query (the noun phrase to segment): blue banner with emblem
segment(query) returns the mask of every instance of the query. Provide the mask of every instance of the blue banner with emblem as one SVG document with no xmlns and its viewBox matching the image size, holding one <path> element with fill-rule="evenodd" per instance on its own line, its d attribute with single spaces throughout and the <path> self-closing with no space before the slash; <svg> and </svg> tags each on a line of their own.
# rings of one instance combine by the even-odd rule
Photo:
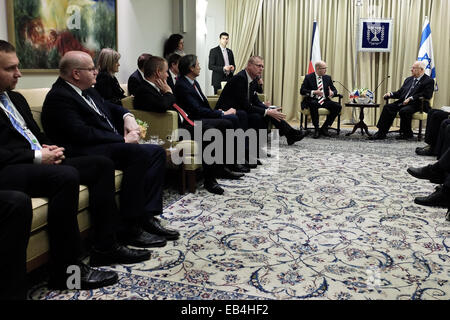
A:
<svg viewBox="0 0 450 320">
<path fill-rule="evenodd" d="M 358 51 L 377 52 L 390 52 L 391 50 L 392 39 L 393 23 L 392 19 L 360 19 L 359 29 L 358 46 Z"/>
</svg>

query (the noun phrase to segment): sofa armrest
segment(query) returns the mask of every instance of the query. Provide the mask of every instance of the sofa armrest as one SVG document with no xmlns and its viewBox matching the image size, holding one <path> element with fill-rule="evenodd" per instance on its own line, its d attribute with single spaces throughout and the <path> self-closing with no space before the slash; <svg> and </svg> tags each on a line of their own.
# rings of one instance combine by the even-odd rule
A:
<svg viewBox="0 0 450 320">
<path fill-rule="evenodd" d="M 166 136 L 172 135 L 172 132 L 178 129 L 178 119 L 177 112 L 173 111 L 168 111 L 164 113 L 159 113 L 140 110 L 130 109 L 136 118 L 148 123 L 149 127 L 147 131 L 146 140 L 152 135 L 158 135 L 160 139 L 167 140 Z M 174 137 L 173 141 L 177 141 L 177 137 Z"/>
</svg>

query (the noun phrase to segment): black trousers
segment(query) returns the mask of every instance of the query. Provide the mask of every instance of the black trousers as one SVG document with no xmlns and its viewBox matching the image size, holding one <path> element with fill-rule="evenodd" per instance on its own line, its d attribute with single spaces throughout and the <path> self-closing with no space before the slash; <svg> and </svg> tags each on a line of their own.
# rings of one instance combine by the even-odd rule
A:
<svg viewBox="0 0 450 320">
<path fill-rule="evenodd" d="M 97 155 L 106 157 L 112 160 L 114 164 L 114 168 L 123 171 L 120 196 L 120 214 L 124 228 L 142 223 L 144 220 L 162 213 L 162 200 L 166 161 L 166 151 L 161 147 L 156 145 L 144 144 L 112 143 L 88 147 L 80 151 L 80 155 Z"/>
<path fill-rule="evenodd" d="M 201 119 L 202 129 L 202 134 L 201 141 L 196 141 L 199 145 L 202 144 L 202 164 L 205 180 L 210 179 L 217 177 L 222 169 L 226 159 L 226 147 L 227 143 L 225 139 L 223 141 L 223 156 L 222 163 L 213 163 L 205 162 L 204 156 L 205 154 L 205 150 L 213 141 L 204 141 L 203 137 L 206 131 L 213 129 L 219 130 L 224 138 L 226 137 L 226 131 L 234 129 L 235 126 L 239 124 L 239 119 L 235 116 L 221 119 Z M 197 139 L 194 134 L 194 127 L 187 125 L 183 125 L 184 129 L 188 130 L 193 140 Z"/>
<path fill-rule="evenodd" d="M 77 211 L 79 195 L 79 186 L 80 182 L 78 170 L 73 167 L 65 165 L 45 165 L 23 164 L 5 166 L 0 172 L 0 190 L 12 190 L 24 192 L 31 197 L 44 197 L 49 199 L 47 222 L 49 237 L 50 257 L 55 269 L 62 270 L 69 265 L 77 264 L 81 253 L 81 244 L 80 235 L 77 218 Z"/>
<path fill-rule="evenodd" d="M 393 102 L 395 103 L 385 105 L 379 119 L 377 126 L 379 130 L 382 134 L 387 134 L 398 112 L 400 116 L 400 131 L 405 135 L 413 135 L 413 132 L 411 126 L 412 117 L 414 113 L 419 111 L 420 107 L 418 103 L 414 103 L 403 106 L 400 101 Z"/>
<path fill-rule="evenodd" d="M 0 300 L 24 300 L 26 297 L 26 285 L 25 281 L 26 273 L 26 253 L 30 232 L 32 217 L 32 209 L 31 200 L 29 196 L 21 192 L 15 191 L 0 191 L 0 273 L 2 276 L 0 287 Z"/>
<path fill-rule="evenodd" d="M 330 113 L 327 117 L 325 122 L 323 123 L 322 128 L 326 129 L 331 126 L 341 111 L 342 106 L 338 103 L 330 100 L 325 100 L 324 104 L 320 105 L 317 100 L 310 100 L 307 104 L 310 111 L 311 119 L 314 127 L 317 131 L 319 128 L 319 115 L 318 108 L 324 108 L 330 111 Z"/>
<path fill-rule="evenodd" d="M 79 198 L 79 184 L 88 185 L 91 217 L 93 221 L 94 237 L 94 246 L 102 251 L 108 249 L 116 243 L 117 211 L 114 196 L 115 192 L 114 185 L 114 166 L 111 160 L 104 157 L 90 156 L 86 157 L 68 158 L 60 165 L 19 164 L 7 166 L 0 171 L 0 191 L 9 189 L 23 192 L 32 197 L 44 197 L 49 199 L 47 221 L 49 237 L 50 256 L 55 272 L 60 272 L 69 265 L 77 264 L 82 252 L 80 234 L 77 218 Z"/>
<path fill-rule="evenodd" d="M 436 154 L 438 159 L 450 148 L 450 119 L 446 119 L 441 122 L 440 127 L 439 134 L 437 140 L 433 149 L 434 154 Z"/>
<path fill-rule="evenodd" d="M 449 118 L 450 113 L 437 109 L 431 109 L 428 113 L 427 123 L 425 137 L 425 142 L 431 146 L 432 148 L 435 146 L 438 139 L 440 129 L 442 121 Z"/>
</svg>

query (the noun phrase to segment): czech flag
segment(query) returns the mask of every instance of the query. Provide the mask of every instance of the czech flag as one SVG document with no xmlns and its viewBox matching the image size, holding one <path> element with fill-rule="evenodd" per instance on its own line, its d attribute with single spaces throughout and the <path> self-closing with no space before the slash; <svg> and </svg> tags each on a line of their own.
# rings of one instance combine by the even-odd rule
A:
<svg viewBox="0 0 450 320">
<path fill-rule="evenodd" d="M 318 25 L 316 21 L 314 21 L 313 26 L 312 42 L 311 53 L 311 57 L 308 70 L 308 74 L 315 72 L 315 63 L 322 60 L 321 57 L 320 44 L 319 33 L 319 29 Z"/>
</svg>

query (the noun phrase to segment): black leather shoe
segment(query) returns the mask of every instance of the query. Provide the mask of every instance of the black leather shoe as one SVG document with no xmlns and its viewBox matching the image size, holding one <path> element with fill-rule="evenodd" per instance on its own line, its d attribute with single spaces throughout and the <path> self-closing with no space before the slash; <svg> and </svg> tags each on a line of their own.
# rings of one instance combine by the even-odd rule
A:
<svg viewBox="0 0 450 320">
<path fill-rule="evenodd" d="M 370 140 L 382 140 L 386 139 L 386 135 L 381 133 L 378 130 L 378 132 L 368 138 Z"/>
<path fill-rule="evenodd" d="M 153 235 L 157 235 L 157 236 L 165 238 L 167 240 L 178 240 L 180 235 L 178 231 L 166 228 L 162 226 L 159 220 L 155 217 L 151 217 L 151 218 L 147 220 L 143 227 L 145 231 Z"/>
<path fill-rule="evenodd" d="M 108 286 L 112 285 L 118 282 L 118 276 L 116 272 L 111 271 L 107 271 L 97 270 L 81 263 L 77 265 L 80 269 L 80 288 L 69 288 L 75 290 L 79 289 L 82 290 L 91 290 Z M 48 288 L 58 290 L 69 290 L 67 280 L 72 275 L 64 273 L 59 274 L 52 274 L 48 283 Z"/>
<path fill-rule="evenodd" d="M 418 168 L 409 167 L 407 170 L 408 173 L 416 178 L 421 179 L 428 180 L 433 183 L 438 184 L 440 184 L 444 182 L 445 178 L 445 174 L 442 172 L 435 170 L 432 165 L 429 165 L 424 167 Z"/>
<path fill-rule="evenodd" d="M 327 128 L 321 128 L 320 131 L 320 133 L 322 136 L 329 137 L 331 136 L 329 133 Z"/>
<path fill-rule="evenodd" d="M 314 132 L 313 139 L 318 139 L 320 136 L 320 131 L 319 130 L 315 130 Z"/>
<path fill-rule="evenodd" d="M 243 165 L 246 167 L 250 169 L 254 169 L 258 167 L 257 166 L 258 164 L 257 163 L 253 164 L 251 164 L 247 162 Z"/>
<path fill-rule="evenodd" d="M 437 187 L 435 192 L 426 197 L 416 197 L 414 201 L 417 204 L 427 206 L 438 207 L 442 207 L 446 208 L 450 207 L 450 194 L 444 192 L 442 187 Z"/>
<path fill-rule="evenodd" d="M 428 145 L 424 147 L 417 147 L 415 151 L 415 152 L 417 155 L 426 156 L 432 156 L 433 154 L 432 150 L 430 145 Z"/>
<path fill-rule="evenodd" d="M 164 247 L 167 243 L 166 238 L 162 237 L 155 234 L 151 234 L 146 231 L 142 229 L 139 229 L 127 235 L 126 234 L 122 242 L 126 245 L 130 245 L 136 247 L 144 248 L 159 247 Z"/>
<path fill-rule="evenodd" d="M 218 177 L 225 179 L 237 180 L 238 179 L 244 176 L 244 174 L 243 173 L 239 173 L 233 172 L 227 168 L 225 167 L 224 166 L 221 172 Z"/>
<path fill-rule="evenodd" d="M 100 251 L 93 249 L 90 256 L 90 266 L 102 266 L 118 264 L 131 264 L 149 260 L 151 255 L 150 251 L 139 249 L 132 249 L 125 246 L 121 246 L 117 245 L 116 247 L 110 250 L 106 251 Z"/>
<path fill-rule="evenodd" d="M 450 221 L 450 206 L 446 214 L 446 218 L 445 216 L 446 221 Z"/>
<path fill-rule="evenodd" d="M 298 130 L 294 130 L 296 131 L 292 131 L 287 137 L 287 141 L 288 145 L 291 145 L 301 140 L 305 137 L 305 135 L 302 131 Z"/>
<path fill-rule="evenodd" d="M 402 133 L 399 135 L 394 139 L 399 140 L 408 140 L 412 138 L 413 138 L 413 134 L 402 134 Z"/>
<path fill-rule="evenodd" d="M 215 179 L 207 179 L 209 180 L 205 180 L 204 185 L 205 189 L 209 192 L 214 194 L 221 195 L 224 193 L 224 189 L 220 187 L 220 186 Z"/>
<path fill-rule="evenodd" d="M 250 167 L 244 166 L 246 165 L 238 164 L 234 164 L 230 169 L 235 172 L 248 173 L 250 172 Z"/>
</svg>

